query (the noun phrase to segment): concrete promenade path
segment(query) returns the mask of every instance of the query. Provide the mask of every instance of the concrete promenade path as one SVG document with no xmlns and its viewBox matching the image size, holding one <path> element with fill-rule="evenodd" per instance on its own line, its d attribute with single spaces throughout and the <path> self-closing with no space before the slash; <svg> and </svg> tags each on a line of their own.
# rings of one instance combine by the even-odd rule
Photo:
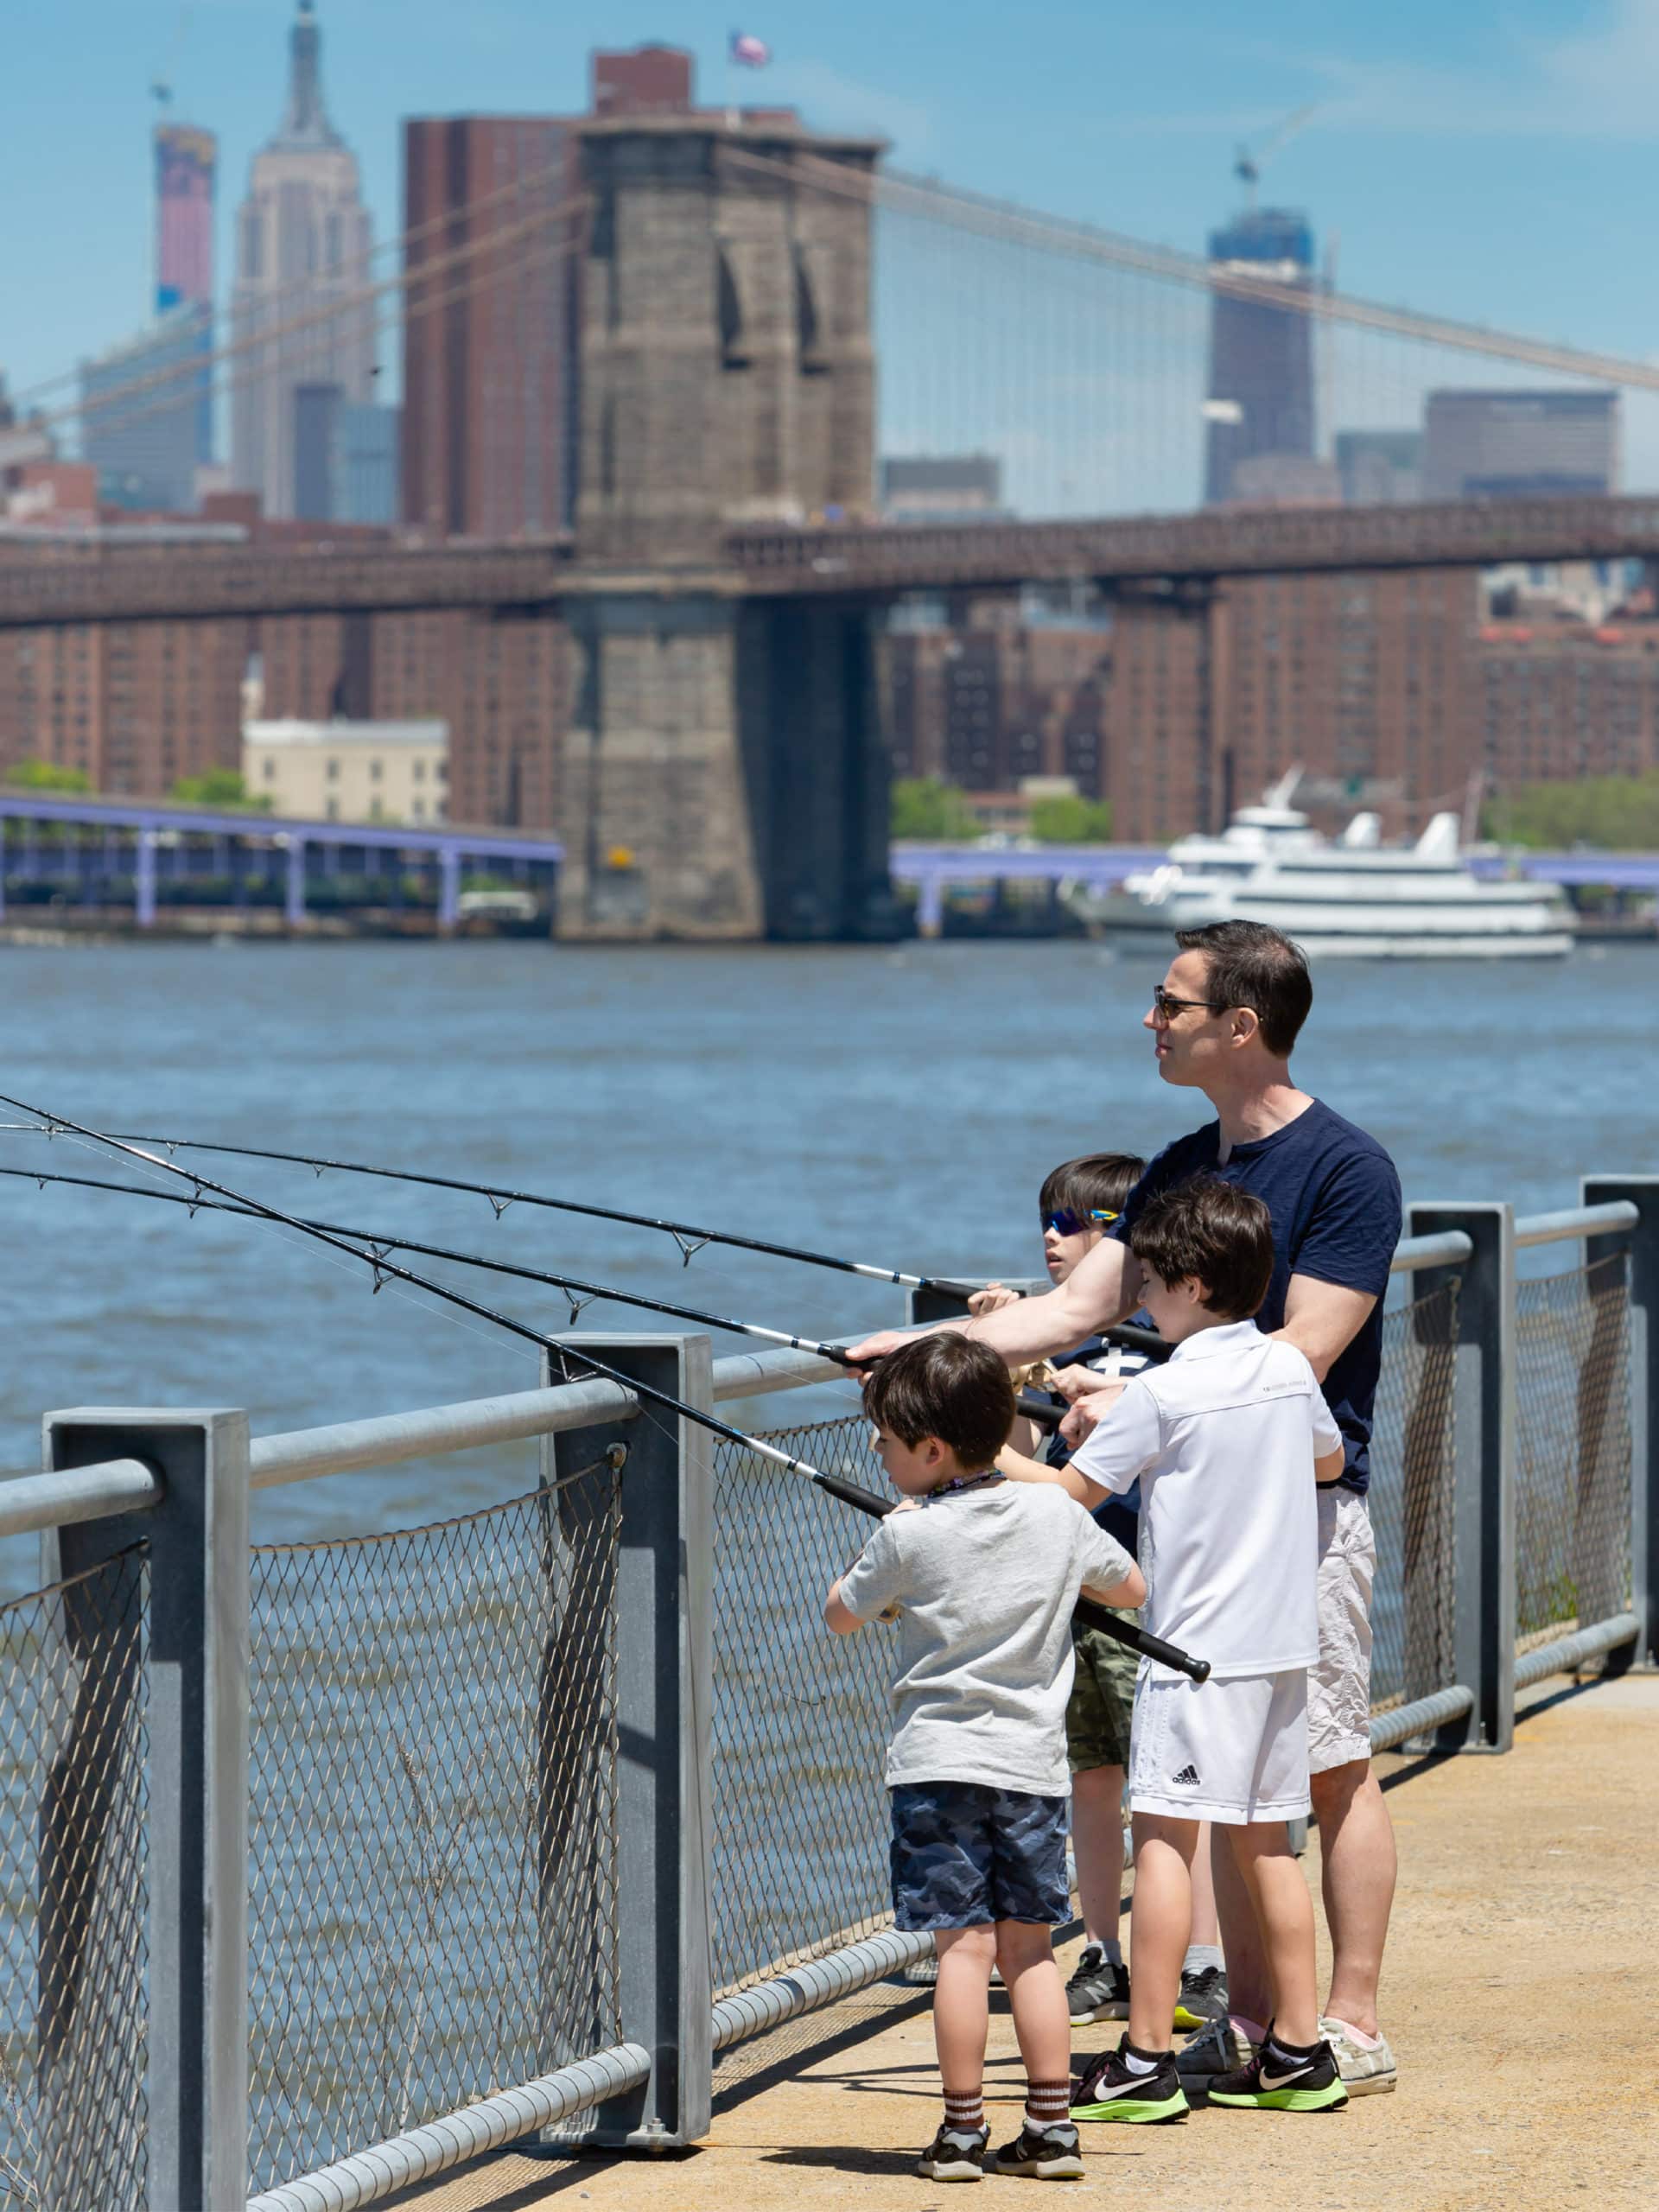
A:
<svg viewBox="0 0 1659 2212">
<path fill-rule="evenodd" d="M 1200 2110 L 1179 2126 L 1084 2126 L 1088 2175 L 1074 2194 L 1166 2212 L 1659 2212 L 1659 2039 L 1653 2021 L 1659 1904 L 1659 1679 L 1645 1676 L 1577 1689 L 1558 1680 L 1530 1694 L 1510 1757 L 1379 1761 L 1398 1834 L 1402 1872 L 1385 1987 L 1384 2020 L 1402 2063 L 1399 2090 L 1320 2116 Z M 718 2095 L 710 2139 L 695 2152 L 649 2164 L 603 2157 L 548 2164 L 509 2152 L 396 2200 L 412 2212 L 842 2212 L 848 2207 L 931 2209 L 958 2192 L 914 2178 L 911 2162 L 936 2125 L 938 2096 L 925 1993 L 896 2007 L 887 1990 L 818 2017 L 812 2041 Z M 988 2088 L 994 2143 L 1017 2132 L 1021 2077 L 1007 2010 L 994 2017 Z M 1026 2196 L 1029 2184 L 992 2178 L 973 2202 Z M 1077 2049 L 1091 2051 L 1121 2031 L 1115 2026 L 1077 2031 Z"/>
</svg>

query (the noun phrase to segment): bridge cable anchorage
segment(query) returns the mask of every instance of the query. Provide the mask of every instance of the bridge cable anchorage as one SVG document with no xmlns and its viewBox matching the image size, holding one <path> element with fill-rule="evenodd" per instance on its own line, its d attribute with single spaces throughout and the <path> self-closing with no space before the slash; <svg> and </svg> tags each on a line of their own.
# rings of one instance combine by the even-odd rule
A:
<svg viewBox="0 0 1659 2212">
<path fill-rule="evenodd" d="M 494 1325 L 548 1354 L 568 1382 L 594 1375 L 614 1382 L 645 1404 L 691 1423 L 810 1482 L 827 1494 L 872 1517 L 885 1517 L 894 1504 L 858 1484 L 854 1484 L 608 1364 L 584 1346 L 573 1346 L 385 1255 L 393 1249 L 428 1252 L 436 1249 L 362 1231 L 335 1229 L 289 1213 L 179 1165 L 139 1141 L 130 1141 L 59 1116 L 58 1131 L 192 1184 L 191 1196 L 173 1199 L 194 1211 L 203 1207 L 287 1228 L 371 1268 L 376 1293 L 387 1281 L 401 1281 Z M 1127 1647 L 1201 1681 L 1208 1678 L 1210 1666 L 1091 1602 L 1080 1600 L 1077 1617 Z M 843 1349 L 785 1335 L 755 1325 L 726 1322 L 656 1300 L 582 1284 L 595 1294 L 817 1352 L 843 1366 L 850 1364 Z M 81 1177 L 54 1176 L 51 1180 L 156 1199 L 170 1196 Z M 568 1287 L 568 1281 L 506 1263 L 450 1254 L 472 1264 Z M 37 1118 L 22 1127 L 43 1129 L 46 1117 L 32 1103 L 0 1093 L 0 1105 Z M 35 1180 L 35 1171 L 0 1169 L 0 1173 Z"/>
<path fill-rule="evenodd" d="M 327 1173 L 358 1175 L 486 1197 L 498 1218 L 514 1203 L 648 1229 L 667 1235 L 677 1244 L 685 1264 L 707 1245 L 745 1249 L 901 1287 L 960 1295 L 980 1286 L 953 1278 L 935 1277 L 855 1262 L 806 1249 L 550 1196 L 416 1171 L 233 1144 L 118 1132 L 109 1141 L 165 1148 L 169 1165 L 177 1151 L 201 1152 L 308 1166 L 319 1180 Z M 0 1134 L 39 1133 L 44 1123 L 0 1124 Z"/>
</svg>

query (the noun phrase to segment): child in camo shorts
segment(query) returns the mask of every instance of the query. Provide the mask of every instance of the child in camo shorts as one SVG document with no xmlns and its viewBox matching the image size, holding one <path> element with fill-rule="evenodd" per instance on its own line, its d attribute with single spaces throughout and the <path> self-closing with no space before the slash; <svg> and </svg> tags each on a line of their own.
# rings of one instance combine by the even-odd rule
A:
<svg viewBox="0 0 1659 2212">
<path fill-rule="evenodd" d="M 1129 1980 L 1118 1932 L 1123 1862 L 1123 1806 L 1137 1667 L 1135 1655 L 1097 1630 L 1074 1624 L 1075 1675 L 1066 1715 L 1067 1752 L 1072 1783 L 1071 1828 L 1085 1944 L 1066 1988 L 1072 2024 L 1128 2018 Z M 1047 1273 L 1052 1285 L 1063 1283 L 1123 1211 L 1130 1193 L 1145 1172 L 1146 1160 L 1128 1153 L 1104 1153 L 1075 1158 L 1051 1170 L 1041 1186 L 1039 1206 Z M 1192 1942 L 1184 1967 L 1175 2024 L 1189 2031 L 1226 2012 L 1227 1991 L 1206 1853 L 1196 1866 Z M 1071 1448 L 1055 1433 L 1040 1450 L 1021 1422 L 997 1465 L 1014 1479 L 1042 1479 L 1071 1458 Z M 1046 1364 L 1051 1368 L 1083 1364 L 1128 1376 L 1145 1363 L 1142 1355 L 1112 1352 L 1096 1337 Z M 1139 1489 L 1124 1500 L 1113 1499 L 1095 1514 L 1101 1525 L 1134 1557 L 1137 1551 Z M 969 1300 L 970 1313 L 993 1311 L 1018 1294 L 995 1283 Z"/>
<path fill-rule="evenodd" d="M 892 1796 L 891 1869 L 897 1927 L 932 1930 L 939 1964 L 933 2017 L 944 2097 L 944 2118 L 917 2171 L 933 2181 L 977 2180 L 988 2168 L 983 2077 L 992 1965 L 1006 1984 L 1027 2080 L 1022 2132 L 989 2161 L 989 2171 L 1039 2179 L 1082 2175 L 1078 2133 L 1069 2118 L 1070 2021 L 1050 1929 L 1069 1917 L 1064 1714 L 1072 1669 L 1070 1618 L 1081 1588 L 1108 1604 L 1139 1605 L 1146 1586 L 1134 1561 L 1058 1484 L 1010 1483 L 993 1465 L 1014 1423 L 1014 1394 L 1007 1368 L 991 1350 L 953 1333 L 917 1338 L 880 1361 L 864 1389 L 878 1456 L 904 1499 L 827 1596 L 824 1618 L 837 1635 L 898 1614 L 900 1642 L 892 1695 L 896 1723 L 885 1774 Z"/>
</svg>

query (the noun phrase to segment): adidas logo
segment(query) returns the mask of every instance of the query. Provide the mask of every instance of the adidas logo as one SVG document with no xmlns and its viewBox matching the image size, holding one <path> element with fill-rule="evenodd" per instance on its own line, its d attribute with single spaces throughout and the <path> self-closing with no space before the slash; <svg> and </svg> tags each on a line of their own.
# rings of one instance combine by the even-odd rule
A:
<svg viewBox="0 0 1659 2212">
<path fill-rule="evenodd" d="M 1194 1767 L 1189 1764 L 1171 1778 L 1173 1786 L 1199 1787 L 1201 1778 Z"/>
</svg>

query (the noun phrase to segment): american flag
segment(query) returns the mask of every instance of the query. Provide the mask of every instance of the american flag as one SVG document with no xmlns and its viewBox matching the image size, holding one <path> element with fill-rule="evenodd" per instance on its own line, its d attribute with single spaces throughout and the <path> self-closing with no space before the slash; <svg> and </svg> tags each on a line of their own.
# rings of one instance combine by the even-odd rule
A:
<svg viewBox="0 0 1659 2212">
<path fill-rule="evenodd" d="M 734 31 L 730 36 L 729 55 L 734 62 L 753 67 L 766 67 L 772 59 L 771 50 L 768 45 L 757 36 L 740 31 Z"/>
</svg>

